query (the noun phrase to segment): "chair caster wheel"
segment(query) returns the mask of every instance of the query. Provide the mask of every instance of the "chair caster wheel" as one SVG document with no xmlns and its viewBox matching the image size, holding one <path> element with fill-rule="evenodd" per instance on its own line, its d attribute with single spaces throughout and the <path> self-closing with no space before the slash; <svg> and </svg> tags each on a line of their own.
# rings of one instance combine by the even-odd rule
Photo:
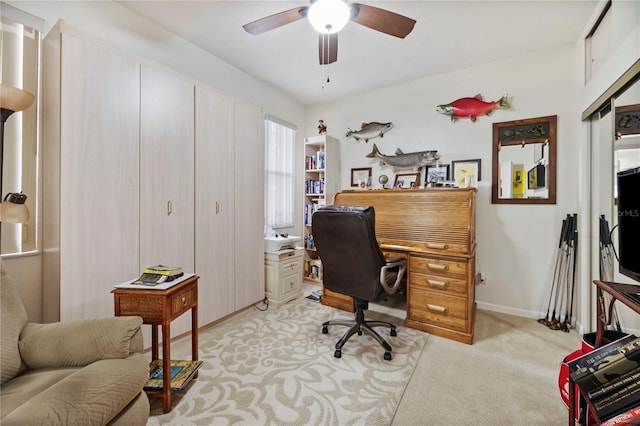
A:
<svg viewBox="0 0 640 426">
<path fill-rule="evenodd" d="M 391 353 L 389 352 L 385 352 L 384 355 L 384 360 L 390 361 L 392 358 Z"/>
<path fill-rule="evenodd" d="M 328 334 L 328 328 L 327 326 L 323 326 L 322 329 L 322 334 Z"/>
<path fill-rule="evenodd" d="M 363 333 L 361 330 L 357 332 L 358 336 L 362 336 L 363 334 Z"/>
<path fill-rule="evenodd" d="M 397 333 L 395 328 L 393 328 L 392 330 L 391 328 L 390 335 L 391 336 L 397 336 Z"/>
<path fill-rule="evenodd" d="M 341 350 L 335 350 L 334 355 L 335 358 L 341 358 Z"/>
</svg>

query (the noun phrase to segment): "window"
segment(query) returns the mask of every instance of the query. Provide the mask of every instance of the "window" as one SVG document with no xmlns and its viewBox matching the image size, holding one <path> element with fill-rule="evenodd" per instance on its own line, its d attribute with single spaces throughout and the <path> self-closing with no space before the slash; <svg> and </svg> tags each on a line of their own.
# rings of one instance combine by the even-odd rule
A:
<svg viewBox="0 0 640 426">
<path fill-rule="evenodd" d="M 6 121 L 4 129 L 2 164 L 0 168 L 4 178 L 0 180 L 0 202 L 10 193 L 22 193 L 27 196 L 25 204 L 30 212 L 29 219 L 23 223 L 12 223 L 6 222 L 1 225 L 1 249 L 3 255 L 15 255 L 37 250 L 38 204 L 38 163 L 37 150 L 38 142 L 37 121 L 38 103 L 37 99 L 38 87 L 40 33 L 38 29 L 44 27 L 44 21 L 2 3 L 2 16 L 0 20 L 0 84 L 25 91 L 36 96 L 36 101 L 26 109 L 13 113 Z"/>
<path fill-rule="evenodd" d="M 294 175 L 296 126 L 285 122 L 272 116 L 266 115 L 265 122 L 265 224 L 273 228 L 293 227 L 294 207 Z"/>
</svg>

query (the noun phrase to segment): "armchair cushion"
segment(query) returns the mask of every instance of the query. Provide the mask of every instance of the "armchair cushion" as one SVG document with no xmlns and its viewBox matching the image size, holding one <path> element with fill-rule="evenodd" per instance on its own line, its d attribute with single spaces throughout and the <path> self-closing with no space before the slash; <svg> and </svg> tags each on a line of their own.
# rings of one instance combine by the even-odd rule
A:
<svg viewBox="0 0 640 426">
<path fill-rule="evenodd" d="M 106 359 L 95 362 L 85 367 L 70 371 L 60 371 L 61 374 L 70 374 L 65 378 L 36 393 L 25 402 L 25 400 L 2 419 L 3 426 L 33 424 L 36 418 L 39 424 L 74 425 L 104 425 L 110 422 L 138 396 L 148 377 L 148 362 L 144 354 L 136 353 L 125 359 Z M 37 370 L 24 375 L 39 374 Z M 17 405 L 13 401 L 2 401 Z M 145 410 L 148 416 L 148 402 Z M 145 417 L 141 423 L 147 422 Z M 146 402 L 146 395 L 142 397 Z"/>
<path fill-rule="evenodd" d="M 142 352 L 142 336 L 140 329 L 143 320 L 139 317 L 115 317 L 47 324 L 28 323 L 24 327 L 20 337 L 19 348 L 22 359 L 29 369 L 60 367 L 85 366 L 102 359 L 125 358 L 135 352 Z"/>
<path fill-rule="evenodd" d="M 21 361 L 18 345 L 19 335 L 24 326 L 27 322 L 27 314 L 16 288 L 9 282 L 9 278 L 4 269 L 4 265 L 0 259 L 0 295 L 1 307 L 0 330 L 0 358 L 2 362 L 0 366 L 0 384 L 3 384 L 16 376 L 25 369 Z"/>
</svg>

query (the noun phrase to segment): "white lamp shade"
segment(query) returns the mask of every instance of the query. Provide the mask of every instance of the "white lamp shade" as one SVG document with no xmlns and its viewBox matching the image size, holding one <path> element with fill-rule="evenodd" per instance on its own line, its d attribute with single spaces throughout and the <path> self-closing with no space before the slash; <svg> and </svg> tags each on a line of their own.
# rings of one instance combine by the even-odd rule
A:
<svg viewBox="0 0 640 426">
<path fill-rule="evenodd" d="M 15 112 L 24 110 L 27 108 L 34 102 L 35 96 L 28 92 L 14 87 L 1 84 L 0 87 L 0 107 Z"/>
<path fill-rule="evenodd" d="M 335 33 L 341 30 L 346 24 L 350 17 L 350 11 L 348 6 L 344 0 L 316 0 L 310 7 L 308 11 L 308 18 L 314 28 L 320 33 L 329 34 Z"/>
<path fill-rule="evenodd" d="M 4 201 L 0 205 L 0 222 L 7 223 L 24 223 L 29 221 L 29 211 L 25 203 L 27 197 L 23 194 L 11 194 L 11 193 L 6 196 Z"/>
</svg>

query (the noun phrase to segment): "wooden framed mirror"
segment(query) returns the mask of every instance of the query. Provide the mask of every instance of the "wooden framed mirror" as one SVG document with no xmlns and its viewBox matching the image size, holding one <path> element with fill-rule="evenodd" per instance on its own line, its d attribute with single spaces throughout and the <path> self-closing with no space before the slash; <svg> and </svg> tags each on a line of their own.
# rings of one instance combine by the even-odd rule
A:
<svg viewBox="0 0 640 426">
<path fill-rule="evenodd" d="M 557 116 L 550 116 L 497 123 L 493 123 L 492 174 L 492 204 L 556 204 L 556 134 Z"/>
</svg>

